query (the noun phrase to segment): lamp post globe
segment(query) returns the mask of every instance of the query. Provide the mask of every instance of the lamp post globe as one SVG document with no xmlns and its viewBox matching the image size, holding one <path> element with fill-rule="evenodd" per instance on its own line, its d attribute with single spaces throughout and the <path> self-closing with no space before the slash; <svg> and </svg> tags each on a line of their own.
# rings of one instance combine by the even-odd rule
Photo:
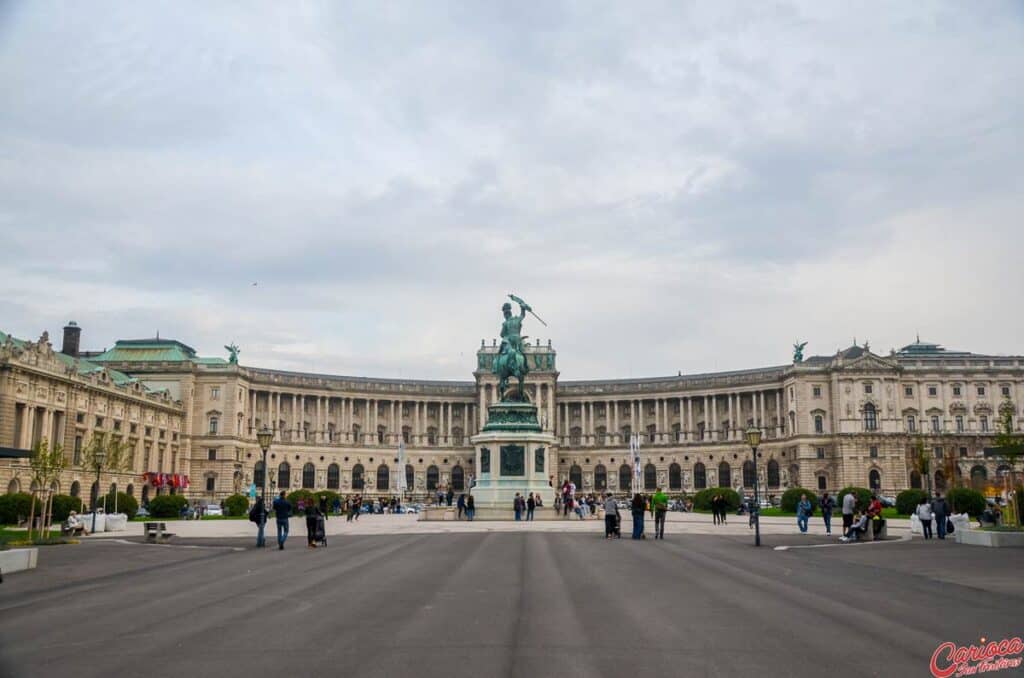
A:
<svg viewBox="0 0 1024 678">
<path fill-rule="evenodd" d="M 762 436 L 762 432 L 760 428 L 754 427 L 749 427 L 745 433 L 746 439 L 752 450 L 754 480 L 753 484 L 754 494 L 753 506 L 751 508 L 751 518 L 754 524 L 755 532 L 755 546 L 761 546 L 759 523 L 759 493 L 757 463 L 757 449 L 760 444 Z"/>
</svg>

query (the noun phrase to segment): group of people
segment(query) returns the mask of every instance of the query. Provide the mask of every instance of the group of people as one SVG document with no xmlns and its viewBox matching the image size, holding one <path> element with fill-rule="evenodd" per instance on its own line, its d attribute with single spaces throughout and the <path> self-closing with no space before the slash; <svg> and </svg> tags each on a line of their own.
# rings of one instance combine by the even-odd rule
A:
<svg viewBox="0 0 1024 678">
<path fill-rule="evenodd" d="M 720 494 L 715 494 L 710 501 L 710 506 L 713 517 L 713 524 L 718 525 L 723 525 L 727 524 L 728 503 L 725 497 Z"/>
<path fill-rule="evenodd" d="M 543 506 L 542 500 L 539 493 L 535 494 L 531 491 L 528 496 L 524 498 L 518 491 L 514 496 L 513 504 L 514 516 L 516 521 L 522 521 L 525 513 L 525 520 L 533 522 L 536 508 Z"/>
<path fill-rule="evenodd" d="M 936 493 L 934 499 L 923 498 L 916 508 L 915 513 L 920 522 L 924 539 L 928 540 L 933 538 L 933 532 L 932 527 L 934 522 L 938 539 L 944 540 L 950 526 L 949 522 L 950 510 L 948 503 L 940 493 Z"/>
</svg>

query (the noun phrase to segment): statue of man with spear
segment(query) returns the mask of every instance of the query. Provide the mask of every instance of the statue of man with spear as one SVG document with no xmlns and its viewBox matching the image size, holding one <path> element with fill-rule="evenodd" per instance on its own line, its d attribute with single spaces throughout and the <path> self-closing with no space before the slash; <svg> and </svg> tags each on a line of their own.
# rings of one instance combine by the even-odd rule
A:
<svg viewBox="0 0 1024 678">
<path fill-rule="evenodd" d="M 521 310 L 518 316 L 511 313 L 512 306 L 507 301 L 502 308 L 504 318 L 500 335 L 502 341 L 498 356 L 494 362 L 492 370 L 499 378 L 499 394 L 502 400 L 506 400 L 505 392 L 509 378 L 515 378 L 518 383 L 518 391 L 507 399 L 525 402 L 527 398 L 523 389 L 523 382 L 529 370 L 524 351 L 524 342 L 528 337 L 521 335 L 522 323 L 527 311 L 546 327 L 546 323 L 536 315 L 525 301 L 513 294 L 508 294 L 509 298 L 518 304 Z"/>
</svg>

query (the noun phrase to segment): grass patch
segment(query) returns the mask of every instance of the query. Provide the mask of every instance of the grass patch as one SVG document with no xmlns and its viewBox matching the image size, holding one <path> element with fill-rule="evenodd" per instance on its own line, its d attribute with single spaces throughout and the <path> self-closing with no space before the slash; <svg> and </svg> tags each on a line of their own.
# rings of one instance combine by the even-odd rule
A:
<svg viewBox="0 0 1024 678">
<path fill-rule="evenodd" d="M 38 532 L 34 533 L 34 537 L 31 541 L 27 537 L 27 530 L 18 528 L 4 527 L 0 527 L 0 549 L 24 547 L 27 546 L 39 546 L 78 543 L 74 538 L 62 537 L 59 530 L 50 530 L 48 536 L 40 536 Z"/>
<path fill-rule="evenodd" d="M 783 511 L 781 508 L 764 508 L 760 510 L 760 517 L 785 517 L 796 518 L 796 513 Z M 900 515 L 896 508 L 882 508 L 882 517 L 886 519 L 907 519 L 909 516 Z M 816 508 L 815 513 L 810 517 L 821 519 L 821 510 Z M 833 520 L 842 520 L 841 513 L 833 511 Z M 733 516 L 741 518 L 746 516 L 746 513 L 741 516 L 731 512 L 728 516 Z M 706 514 L 710 515 L 710 511 L 693 511 L 696 513 Z"/>
<path fill-rule="evenodd" d="M 973 528 L 976 529 L 980 529 L 984 531 L 997 532 L 1024 532 L 1024 527 L 1020 527 L 1000 525 L 1001 526 L 988 526 L 980 528 Z"/>
</svg>

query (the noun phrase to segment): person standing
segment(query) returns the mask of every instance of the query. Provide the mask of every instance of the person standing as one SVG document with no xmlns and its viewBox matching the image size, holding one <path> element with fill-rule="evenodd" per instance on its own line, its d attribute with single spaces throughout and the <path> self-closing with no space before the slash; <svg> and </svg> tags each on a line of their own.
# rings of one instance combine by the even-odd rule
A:
<svg viewBox="0 0 1024 678">
<path fill-rule="evenodd" d="M 466 507 L 466 496 L 464 493 L 459 495 L 457 502 L 457 519 L 461 520 Z"/>
<path fill-rule="evenodd" d="M 873 494 L 868 508 L 867 513 L 870 519 L 872 527 L 873 540 L 880 540 L 881 531 L 884 521 L 881 514 L 882 510 L 882 506 L 880 501 L 877 496 Z"/>
<path fill-rule="evenodd" d="M 941 492 L 936 492 L 935 498 L 931 503 L 931 508 L 936 528 L 937 537 L 941 540 L 945 539 L 947 528 L 946 522 L 950 513 L 948 504 L 942 496 Z"/>
<path fill-rule="evenodd" d="M 449 486 L 446 495 L 446 503 L 447 507 L 451 507 L 453 503 L 454 495 L 454 491 L 450 485 Z"/>
<path fill-rule="evenodd" d="M 466 515 L 468 521 L 473 521 L 475 513 L 475 501 L 473 495 L 469 494 L 466 499 Z"/>
<path fill-rule="evenodd" d="M 310 501 L 306 507 L 305 518 L 307 533 L 307 544 L 308 548 L 316 548 L 316 543 L 317 521 L 320 514 L 320 509 L 316 502 Z"/>
<path fill-rule="evenodd" d="M 610 539 L 618 534 L 619 538 L 621 535 L 618 529 L 619 512 L 617 503 L 611 493 L 607 491 L 604 502 L 605 518 L 605 538 Z"/>
<path fill-rule="evenodd" d="M 843 524 L 843 529 L 844 535 L 851 528 L 856 507 L 856 495 L 851 491 L 843 496 L 841 509 Z"/>
<path fill-rule="evenodd" d="M 257 540 L 256 544 L 257 548 L 261 548 L 265 547 L 265 527 L 267 520 L 267 510 L 262 496 L 257 498 L 256 502 L 249 513 L 249 520 L 257 524 Z"/>
<path fill-rule="evenodd" d="M 933 516 L 931 506 L 926 496 L 924 496 L 916 509 L 916 513 L 922 525 L 922 531 L 924 539 L 928 540 L 932 538 L 932 524 Z"/>
<path fill-rule="evenodd" d="M 807 498 L 806 494 L 801 494 L 801 498 L 797 505 L 797 522 L 801 533 L 806 535 L 808 528 L 808 521 L 812 508 L 810 501 Z"/>
<path fill-rule="evenodd" d="M 822 513 L 822 517 L 825 525 L 827 535 L 831 535 L 831 521 L 833 509 L 835 508 L 835 502 L 830 496 L 828 492 L 825 492 L 819 502 Z"/>
<path fill-rule="evenodd" d="M 536 506 L 536 502 L 533 493 L 531 492 L 528 497 L 526 503 L 527 514 L 526 519 L 528 521 L 534 521 L 534 514 Z"/>
<path fill-rule="evenodd" d="M 522 521 L 522 512 L 524 507 L 524 503 L 520 493 L 516 492 L 513 504 L 514 511 L 515 521 Z"/>
<path fill-rule="evenodd" d="M 665 523 L 668 507 L 668 497 L 659 486 L 651 498 L 651 507 L 654 515 L 655 527 L 655 539 L 664 539 L 664 533 Z"/>
<path fill-rule="evenodd" d="M 632 539 L 641 539 L 645 538 L 644 531 L 644 520 L 645 502 L 643 496 L 639 493 L 635 493 L 631 503 L 631 512 L 633 523 Z"/>
<path fill-rule="evenodd" d="M 713 524 L 718 525 L 719 523 L 719 495 L 715 494 L 712 498 L 710 503 L 713 516 Z"/>
<path fill-rule="evenodd" d="M 279 546 L 279 550 L 283 550 L 285 542 L 288 536 L 289 528 L 289 519 L 293 508 L 286 498 L 286 492 L 282 489 L 278 498 L 274 500 L 272 506 L 275 513 L 277 532 L 277 539 Z"/>
</svg>

